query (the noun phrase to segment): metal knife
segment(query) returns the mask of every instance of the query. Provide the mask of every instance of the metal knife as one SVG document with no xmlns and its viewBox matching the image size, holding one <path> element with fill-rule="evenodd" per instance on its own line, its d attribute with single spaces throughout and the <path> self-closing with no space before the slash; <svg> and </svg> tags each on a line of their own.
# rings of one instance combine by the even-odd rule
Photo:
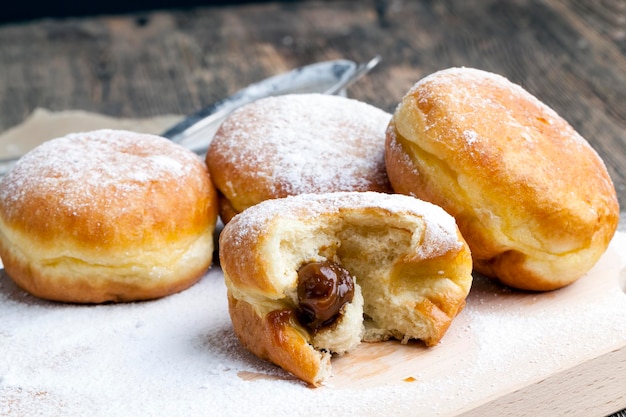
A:
<svg viewBox="0 0 626 417">
<path fill-rule="evenodd" d="M 366 74 L 380 62 L 380 56 L 376 56 L 369 61 L 360 65 L 348 60 L 336 60 L 320 62 L 295 69 L 288 72 L 270 77 L 238 91 L 231 96 L 206 107 L 166 130 L 161 135 L 192 150 L 199 154 L 204 154 L 207 150 L 214 135 L 221 124 L 230 113 L 239 107 L 261 98 L 286 94 L 305 93 L 314 93 L 346 95 L 346 88 Z"/>
<path fill-rule="evenodd" d="M 264 97 L 295 93 L 317 93 L 345 95 L 347 87 L 362 77 L 378 64 L 381 56 L 376 56 L 369 61 L 358 65 L 354 62 L 349 60 L 336 60 L 320 62 L 295 69 L 285 73 L 273 76 L 249 86 L 224 99 L 202 109 L 166 130 L 161 135 L 192 150 L 201 155 L 206 152 L 215 133 L 226 117 L 238 107 Z M 0 179 L 12 168 L 20 157 L 0 158 Z"/>
</svg>

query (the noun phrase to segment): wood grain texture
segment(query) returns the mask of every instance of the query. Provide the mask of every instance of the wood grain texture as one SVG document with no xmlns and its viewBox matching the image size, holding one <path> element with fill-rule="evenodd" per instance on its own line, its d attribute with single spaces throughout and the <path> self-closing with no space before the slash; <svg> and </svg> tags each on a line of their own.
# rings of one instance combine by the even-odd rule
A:
<svg viewBox="0 0 626 417">
<path fill-rule="evenodd" d="M 626 206 L 626 30 L 626 2 L 622 0 L 441 0 L 355 0 L 272 2 L 232 6 L 199 7 L 185 10 L 158 10 L 132 14 L 62 19 L 43 19 L 30 22 L 0 25 L 0 132 L 22 122 L 37 106 L 55 110 L 81 109 L 118 117 L 138 117 L 190 113 L 266 76 L 320 60 L 343 58 L 364 61 L 379 53 L 383 62 L 369 75 L 350 88 L 349 95 L 392 112 L 404 93 L 419 79 L 436 70 L 452 66 L 471 66 L 499 73 L 520 84 L 558 112 L 585 136 L 605 161 L 618 193 L 623 213 Z"/>
<path fill-rule="evenodd" d="M 481 417 L 493 415 L 522 417 L 559 416 L 604 416 L 626 406 L 626 394 L 623 388 L 624 382 L 619 380 L 621 375 L 626 374 L 626 347 L 622 347 L 569 369 L 548 377 L 536 383 L 517 390 L 459 415 L 463 417 Z M 533 402 L 529 402 L 527 398 L 533 398 Z M 580 381 L 589 381 L 581 385 Z"/>
<path fill-rule="evenodd" d="M 556 110 L 590 141 L 606 162 L 620 196 L 621 207 L 626 206 L 626 50 L 626 4 L 621 0 L 517 0 L 506 2 L 491 0 L 406 1 L 399 0 L 325 1 L 275 2 L 69 19 L 49 19 L 0 26 L 0 131 L 21 122 L 36 106 L 53 110 L 82 109 L 114 116 L 133 117 L 190 113 L 266 76 L 320 60 L 343 58 L 364 61 L 379 53 L 384 59 L 376 70 L 351 88 L 349 95 L 392 111 L 407 89 L 426 74 L 449 66 L 472 66 L 502 74 L 520 84 Z"/>
</svg>

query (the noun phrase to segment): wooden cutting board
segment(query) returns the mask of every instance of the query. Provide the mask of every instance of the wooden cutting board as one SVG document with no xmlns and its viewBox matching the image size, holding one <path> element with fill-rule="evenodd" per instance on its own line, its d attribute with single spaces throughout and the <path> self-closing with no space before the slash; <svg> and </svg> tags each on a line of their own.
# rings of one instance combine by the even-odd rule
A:
<svg viewBox="0 0 626 417">
<path fill-rule="evenodd" d="M 475 279 L 466 309 L 457 319 L 441 344 L 433 349 L 420 346 L 392 343 L 364 345 L 354 354 L 344 356 L 334 362 L 335 377 L 332 383 L 337 387 L 361 386 L 365 387 L 388 383 L 416 385 L 416 390 L 429 404 L 417 401 L 416 407 L 427 414 L 430 406 L 436 415 L 489 416 L 555 416 L 559 415 L 602 416 L 626 408 L 626 242 L 624 234 L 619 234 L 602 259 L 588 275 L 569 287 L 548 293 L 533 293 L 512 291 L 481 277 Z"/>
<path fill-rule="evenodd" d="M 600 261 L 589 274 L 565 289 L 541 294 L 511 291 L 477 276 L 465 309 L 457 318 L 439 346 L 427 348 L 417 342 L 404 345 L 394 342 L 361 345 L 356 351 L 333 360 L 334 375 L 326 386 L 313 390 L 276 367 L 254 357 L 241 348 L 229 325 L 222 272 L 215 266 L 197 285 L 182 293 L 151 302 L 94 306 L 78 306 L 44 302 L 22 292 L 2 273 L 0 279 L 0 416 L 130 416 L 240 416 L 400 415 L 423 416 L 605 416 L 626 406 L 626 233 L 619 232 Z"/>
</svg>

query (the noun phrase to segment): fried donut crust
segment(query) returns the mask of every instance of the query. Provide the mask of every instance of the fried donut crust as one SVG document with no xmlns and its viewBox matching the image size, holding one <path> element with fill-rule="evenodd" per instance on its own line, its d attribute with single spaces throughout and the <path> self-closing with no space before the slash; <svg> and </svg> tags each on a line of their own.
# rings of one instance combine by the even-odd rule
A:
<svg viewBox="0 0 626 417">
<path fill-rule="evenodd" d="M 124 131 L 102 130 L 74 134 L 46 142 L 23 157 L 3 181 L 0 193 L 0 252 L 7 274 L 21 287 L 37 297 L 58 301 L 81 303 L 100 303 L 110 301 L 130 301 L 156 298 L 183 290 L 198 280 L 211 265 L 214 242 L 213 233 L 217 217 L 217 196 L 205 165 L 195 154 L 161 137 Z"/>
<path fill-rule="evenodd" d="M 206 156 L 206 162 L 214 182 L 220 193 L 220 215 L 224 223 L 228 222 L 234 215 L 261 201 L 305 193 L 318 193 L 344 191 L 365 191 L 388 192 L 392 190 L 386 175 L 384 159 L 385 130 L 391 117 L 389 113 L 360 101 L 343 97 L 318 94 L 292 94 L 262 99 L 242 107 L 231 114 L 220 127 L 212 141 Z"/>
<path fill-rule="evenodd" d="M 455 217 L 461 231 L 471 248 L 476 271 L 519 289 L 542 291 L 556 289 L 572 283 L 586 273 L 606 250 L 618 224 L 619 209 L 615 190 L 604 163 L 588 143 L 560 116 L 525 90 L 498 75 L 470 68 L 451 68 L 433 74 L 419 81 L 405 96 L 397 108 L 387 131 L 386 168 L 395 192 L 412 195 L 439 205 Z"/>
</svg>

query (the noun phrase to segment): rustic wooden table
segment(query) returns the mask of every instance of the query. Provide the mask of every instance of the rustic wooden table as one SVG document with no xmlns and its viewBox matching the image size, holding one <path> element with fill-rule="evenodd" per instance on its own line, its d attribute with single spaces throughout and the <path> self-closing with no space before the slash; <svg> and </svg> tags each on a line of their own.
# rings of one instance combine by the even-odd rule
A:
<svg viewBox="0 0 626 417">
<path fill-rule="evenodd" d="M 405 92 L 420 78 L 436 70 L 453 66 L 471 66 L 499 73 L 520 84 L 556 110 L 585 137 L 605 160 L 619 195 L 622 212 L 626 206 L 626 19 L 625 0 L 517 0 L 508 2 L 493 0 L 420 1 L 398 0 L 272 2 L 232 6 L 208 6 L 182 10 L 157 10 L 121 15 L 39 20 L 0 25 L 0 132 L 22 122 L 37 106 L 53 110 L 81 109 L 121 117 L 137 117 L 190 113 L 266 76 L 318 61 L 342 58 L 363 62 L 378 54 L 383 60 L 372 73 L 351 87 L 348 95 L 392 111 Z"/>
<path fill-rule="evenodd" d="M 492 0 L 423 1 L 394 0 L 310 1 L 211 7 L 172 11 L 154 11 L 124 15 L 34 21 L 0 25 L 0 132 L 22 121 L 36 106 L 53 110 L 80 109 L 127 117 L 190 113 L 263 77 L 316 61 L 340 58 L 364 61 L 379 53 L 383 60 L 374 72 L 350 88 L 349 95 L 391 111 L 408 88 L 427 73 L 450 66 L 471 66 L 499 73 L 517 82 L 551 106 L 587 138 L 605 160 L 619 194 L 621 207 L 626 207 L 626 13 L 625 0 L 519 0 L 508 2 Z"/>
</svg>

